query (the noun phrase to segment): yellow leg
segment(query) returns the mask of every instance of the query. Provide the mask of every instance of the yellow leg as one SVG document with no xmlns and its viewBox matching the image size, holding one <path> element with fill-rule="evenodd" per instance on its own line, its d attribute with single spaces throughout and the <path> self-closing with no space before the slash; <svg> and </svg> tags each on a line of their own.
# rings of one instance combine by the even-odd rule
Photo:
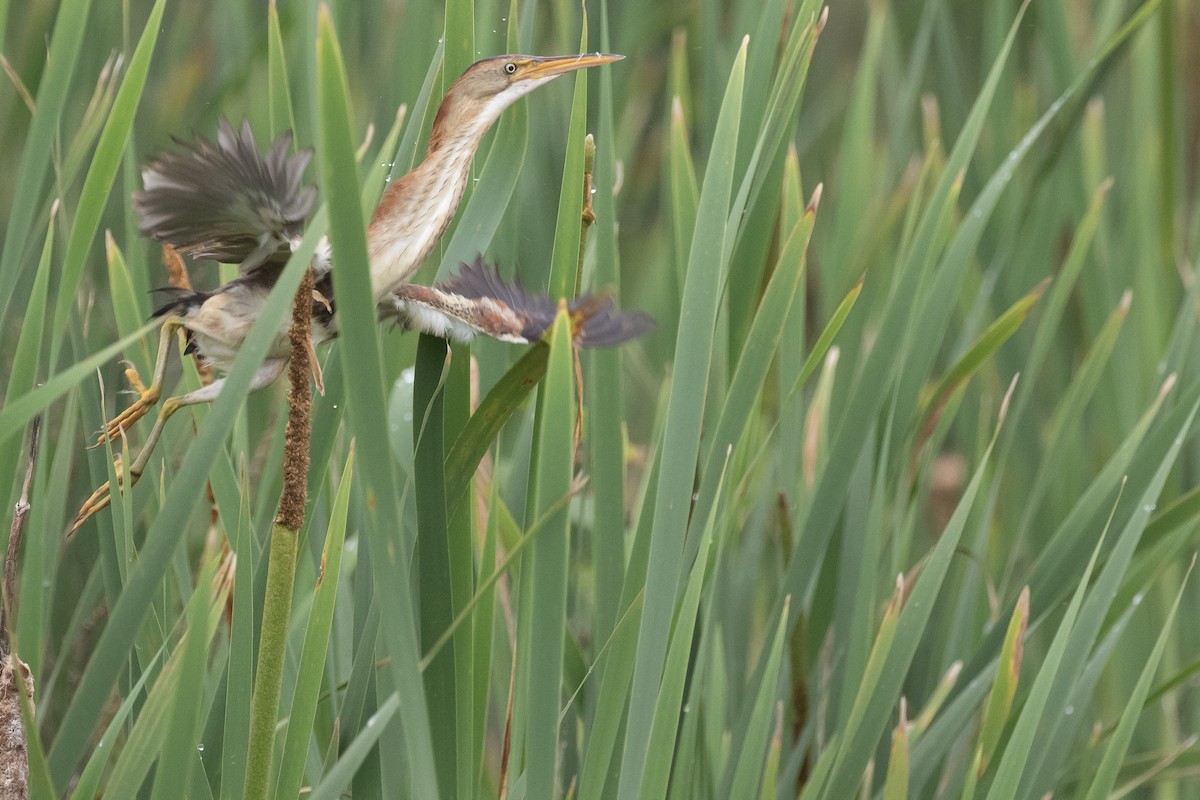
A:
<svg viewBox="0 0 1200 800">
<path fill-rule="evenodd" d="M 144 470 L 169 418 L 177 411 L 185 406 L 208 403 L 216 399 L 226 380 L 222 378 L 209 385 L 184 395 L 171 397 L 164 401 L 158 417 L 145 442 L 142 449 L 127 471 L 116 465 L 120 488 L 130 488 L 137 482 Z M 105 482 L 85 501 L 67 532 L 68 537 L 72 535 L 92 516 L 110 505 L 112 492 L 109 482 Z M 259 369 L 251 382 L 250 391 L 255 391 L 273 383 L 283 371 L 288 359 L 276 359 L 265 362 Z M 161 383 L 161 374 L 157 374 L 155 383 Z"/>
<path fill-rule="evenodd" d="M 120 489 L 129 488 L 136 484 L 144 469 L 168 419 L 180 408 L 187 404 L 179 402 L 188 396 L 171 397 L 164 402 L 158 418 L 145 444 L 126 474 L 122 468 L 119 457 L 115 466 Z M 68 537 L 72 535 L 92 516 L 110 505 L 112 497 L 110 482 L 105 482 L 84 502 L 67 532 Z"/>
<path fill-rule="evenodd" d="M 131 429 L 132 425 L 146 415 L 153 406 L 157 404 L 161 396 L 172 336 L 183 324 L 183 319 L 171 315 L 164 320 L 161 327 L 159 344 L 152 384 L 148 387 L 144 386 L 134 366 L 130 362 L 125 372 L 127 379 L 140 396 L 135 402 L 107 423 L 97 438 L 96 446 L 118 440 L 122 431 Z"/>
</svg>

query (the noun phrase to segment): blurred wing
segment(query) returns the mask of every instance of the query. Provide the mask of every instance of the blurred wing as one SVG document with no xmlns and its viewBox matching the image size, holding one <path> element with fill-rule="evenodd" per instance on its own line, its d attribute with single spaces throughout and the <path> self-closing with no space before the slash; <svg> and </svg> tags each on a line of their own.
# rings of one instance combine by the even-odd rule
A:
<svg viewBox="0 0 1200 800">
<path fill-rule="evenodd" d="M 518 281 L 508 282 L 478 257 L 473 265 L 462 264 L 458 276 L 430 287 L 405 283 L 393 292 L 392 305 L 384 313 L 409 329 L 458 341 L 468 341 L 477 333 L 507 342 L 526 343 L 540 341 L 553 324 L 559 304 L 549 296 L 528 292 Z M 611 298 L 585 294 L 569 305 L 576 345 L 583 347 L 614 346 L 644 334 L 654 327 L 653 319 L 640 312 L 625 313 L 614 310 Z"/>
<path fill-rule="evenodd" d="M 290 132 L 276 139 L 265 154 L 260 154 L 248 121 L 237 132 L 226 119 L 220 120 L 216 143 L 200 136 L 192 143 L 181 143 L 185 150 L 163 155 L 143 168 L 144 190 L 135 192 L 132 199 L 143 235 L 200 258 L 239 264 L 243 276 L 270 264 L 278 269 L 291 253 L 292 243 L 302 237 L 305 221 L 316 199 L 316 188 L 302 184 L 304 172 L 313 154 L 309 149 L 289 156 L 292 138 Z"/>
<path fill-rule="evenodd" d="M 612 298 L 606 295 L 582 295 L 569 305 L 577 345 L 584 348 L 616 346 L 649 333 L 657 326 L 653 318 L 641 311 L 624 312 L 614 309 Z"/>
</svg>

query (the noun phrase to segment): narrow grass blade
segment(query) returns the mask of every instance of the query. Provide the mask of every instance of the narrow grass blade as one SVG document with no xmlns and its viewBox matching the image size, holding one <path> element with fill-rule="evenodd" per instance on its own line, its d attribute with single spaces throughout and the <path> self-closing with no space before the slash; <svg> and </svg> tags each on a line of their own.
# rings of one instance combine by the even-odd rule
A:
<svg viewBox="0 0 1200 800">
<path fill-rule="evenodd" d="M 1097 512 L 1104 514 L 1126 476 L 1135 474 L 1131 467 L 1136 453 L 1144 448 L 1156 452 L 1166 452 L 1167 444 L 1159 451 L 1155 444 L 1146 441 L 1151 426 L 1159 417 L 1164 397 L 1160 394 L 1145 412 L 1043 547 L 1039 558 L 1030 571 L 1031 627 L 1036 627 L 1067 599 L 1069 584 L 1064 587 L 1064 576 L 1077 580 L 1087 555 L 1096 545 L 1096 531 L 1104 526 L 1104 516 L 1094 525 L 1093 520 Z M 1005 632 L 997 625 L 978 646 L 976 655 L 963 669 L 964 676 L 962 688 L 914 746 L 913 775 L 917 786 L 929 779 L 937 758 L 943 756 L 961 741 L 961 731 L 976 714 L 993 682 L 993 676 Z M 1191 403 L 1200 395 L 1199 390 L 1189 395 Z M 1183 421 L 1179 419 L 1169 430 L 1173 433 Z"/>
<path fill-rule="evenodd" d="M 1025 762 L 1033 745 L 1036 730 L 1041 721 L 1044 708 L 1085 594 L 1103 542 L 1103 536 L 1097 545 L 1067 608 L 1023 706 L 1021 713 L 1001 757 L 991 789 L 987 796 L 989 800 L 1001 800 L 1015 796 Z"/>
<path fill-rule="evenodd" d="M 2 251 L 0 255 L 0 327 L 4 324 L 12 293 L 16 287 L 29 231 L 33 229 L 34 216 L 40 204 L 38 200 L 50 163 L 51 151 L 68 97 L 68 89 L 74 76 L 88 21 L 91 0 L 68 0 L 59 6 L 50 46 L 55 58 L 48 60 L 38 88 L 36 103 L 37 112 L 33 117 L 22 153 Z"/>
<path fill-rule="evenodd" d="M 784 333 L 786 320 L 799 294 L 805 272 L 807 247 L 813 230 L 820 194 L 819 188 L 795 227 L 789 232 L 761 301 L 756 309 L 724 401 L 717 426 L 710 439 L 702 464 L 700 489 L 692 519 L 706 519 L 708 506 L 715 501 L 715 486 L 725 449 L 739 440 L 753 410 Z"/>
<path fill-rule="evenodd" d="M 178 678 L 174 686 L 173 699 L 162 741 L 162 749 L 151 795 L 152 800 L 166 800 L 177 795 L 180 787 L 191 784 L 190 777 L 203 750 L 203 744 L 196 741 L 201 721 L 200 711 L 203 706 L 197 700 L 204 696 L 204 682 L 213 627 L 206 624 L 216 600 L 224 597 L 225 591 L 214 586 L 217 563 L 214 559 L 199 575 L 198 589 L 193 596 L 196 602 L 189 603 L 183 645 L 174 652 L 178 659 Z"/>
<path fill-rule="evenodd" d="M 346 788 L 364 760 L 376 745 L 385 728 L 398 711 L 401 705 L 399 695 L 393 692 L 367 721 L 362 731 L 351 741 L 335 764 L 328 770 L 320 783 L 314 787 L 310 795 L 310 800 L 337 800 L 344 796 Z"/>
<path fill-rule="evenodd" d="M 1008 429 L 1001 447 L 1000 462 L 1004 462 L 1027 405 L 1031 400 L 1038 376 L 1052 345 L 1068 301 L 1082 271 L 1101 220 L 1101 213 L 1112 185 L 1112 179 L 1107 179 L 1093 193 L 1088 209 L 1076 228 L 1069 253 L 1050 287 L 1041 309 L 1034 338 L 1022 369 L 1026 378 L 1018 388 L 1010 414 L 1014 424 Z"/>
<path fill-rule="evenodd" d="M 696 217 L 699 200 L 699 190 L 695 167 L 691 151 L 683 106 L 679 98 L 672 99 L 668 155 L 668 184 L 671 202 L 671 215 L 677 283 L 676 289 L 681 295 L 686 279 L 686 270 L 690 258 L 691 240 L 696 228 Z"/>
<path fill-rule="evenodd" d="M 136 703 L 144 702 L 143 694 L 148 679 L 159 676 L 160 672 L 154 669 L 149 669 L 144 671 L 125 697 L 97 743 L 70 796 L 74 800 L 90 800 L 98 795 L 103 774 L 128 718 Z M 156 658 L 161 657 L 161 651 Z"/>
<path fill-rule="evenodd" d="M 927 393 L 927 398 L 922 403 L 920 431 L 924 434 L 931 433 L 943 408 L 952 394 L 973 376 L 982 366 L 1023 324 L 1034 306 L 1040 299 L 1048 283 L 1044 282 L 1016 302 L 983 331 L 972 345 Z"/>
<path fill-rule="evenodd" d="M 912 342 L 939 341 L 949 320 L 951 304 L 941 299 L 954 296 L 961 286 L 965 266 L 983 234 L 984 227 L 994 212 L 1002 193 L 1012 180 L 1016 169 L 1053 123 L 1072 124 L 1076 121 L 1082 94 L 1111 63 L 1111 59 L 1120 52 L 1121 44 L 1138 26 L 1125 28 L 1106 45 L 1104 54 L 1091 62 L 1037 120 L 1008 154 L 1003 164 L 989 179 L 948 246 L 937 273 L 921 298 L 921 312 L 913 319 L 917 322 L 911 330 Z M 916 359 L 907 364 L 897 395 L 901 402 L 900 415 L 906 415 L 908 399 L 915 396 L 915 381 L 926 374 L 936 354 L 932 348 L 915 348 Z M 1027 1 L 1022 7 L 1022 12 L 1029 6 Z"/>
<path fill-rule="evenodd" d="M 55 375 L 33 391 L 18 396 L 0 410 L 0 441 L 21 431 L 34 416 L 48 408 L 52 403 L 87 377 L 93 374 L 98 366 L 109 361 L 116 355 L 138 340 L 157 325 L 157 321 L 151 321 L 136 331 Z"/>
<path fill-rule="evenodd" d="M 455 610 L 451 551 L 464 539 L 459 518 L 450 516 L 447 505 L 444 437 L 451 426 L 446 403 L 447 390 L 461 389 L 462 359 L 449 350 L 446 341 L 422 334 L 417 349 L 412 409 L 414 484 L 417 525 L 416 563 L 420 576 L 419 625 L 421 653 L 428 653 L 440 633 L 451 625 Z M 425 693 L 429 700 L 431 732 L 439 783 L 448 795 L 456 781 L 458 700 L 455 641 L 451 640 L 448 648 L 438 656 L 440 662 L 423 673 Z M 469 358 L 469 348 L 460 348 L 458 354 Z"/>
<path fill-rule="evenodd" d="M 286 60 L 277 4 L 276 0 L 270 0 L 267 11 L 268 70 L 267 85 L 267 102 L 269 121 L 269 134 L 272 140 L 286 132 L 297 130 L 288 82 Z"/>
<path fill-rule="evenodd" d="M 230 797 L 241 791 L 245 784 L 250 721 L 248 699 L 253 693 L 254 658 L 257 651 L 255 627 L 262 601 L 255 590 L 255 576 L 260 556 L 253 538 L 254 530 L 251 523 L 248 477 L 242 469 L 239 484 L 239 510 L 236 530 L 232 542 L 236 562 L 235 567 L 232 618 L 230 622 L 230 649 L 227 666 L 227 687 L 222 747 L 221 782 L 221 797 Z"/>
<path fill-rule="evenodd" d="M 1039 465 L 1033 488 L 1025 503 L 1017 531 L 1017 541 L 1026 539 L 1050 487 L 1053 476 L 1062 463 L 1061 445 L 1072 425 L 1076 425 L 1087 402 L 1093 397 L 1110 359 L 1130 309 L 1131 295 L 1127 292 L 1105 322 L 1054 413 L 1047 432 L 1047 456 Z"/>
<path fill-rule="evenodd" d="M 844 724 L 837 726 L 839 731 L 854 732 L 860 727 L 866 711 L 868 701 L 877 688 L 893 644 L 906 589 L 902 576 L 897 578 L 893 593 L 882 613 L 870 654 L 865 664 L 862 675 L 858 682 L 858 690 Z M 831 775 L 840 755 L 840 750 L 828 746 L 822 753 L 814 769 L 814 774 L 826 773 Z M 823 782 L 809 780 L 801 797 L 805 800 L 817 797 L 824 786 Z"/>
<path fill-rule="evenodd" d="M 730 797 L 754 797 L 758 792 L 772 726 L 772 712 L 777 694 L 783 648 L 787 633 L 790 598 L 785 598 L 779 622 L 767 658 L 750 716 L 750 725 L 746 742 L 742 745 L 737 762 L 733 769 Z"/>
<path fill-rule="evenodd" d="M 388 180 L 391 164 L 387 163 L 378 163 L 378 158 L 389 157 L 396 149 L 402 128 L 408 116 L 407 106 L 401 105 L 396 112 L 391 127 L 381 143 L 376 155 L 376 162 L 364 164 L 361 197 L 361 202 L 364 209 L 372 207 L 378 200 L 382 189 Z"/>
<path fill-rule="evenodd" d="M 616 622 L 625 565 L 625 407 L 628 396 L 625 391 L 622 348 L 601 348 L 590 351 L 586 363 L 585 391 L 589 413 L 585 414 L 594 518 L 591 531 L 591 544 L 596 575 L 594 595 L 593 641 L 607 641 Z M 615 193 L 617 177 L 616 154 L 618 143 L 615 124 L 613 70 L 599 72 L 599 115 L 592 198 L 596 218 L 595 227 L 596 256 L 592 271 L 591 287 L 620 296 L 620 272 Z M 601 0 L 601 50 L 611 52 L 607 0 Z"/>
<path fill-rule="evenodd" d="M 203 589 L 193 593 L 185 611 L 185 618 L 202 623 L 184 632 L 182 645 L 174 650 L 160 672 L 153 676 L 153 683 L 107 779 L 103 790 L 106 796 L 136 796 L 156 761 L 176 772 L 170 773 L 158 772 L 168 780 L 179 780 L 185 767 L 184 758 L 197 758 L 196 728 L 175 728 L 176 707 L 185 703 L 197 710 L 207 704 L 202 682 L 196 685 L 196 647 L 200 648 L 199 658 L 204 658 L 215 633 L 229 587 L 217 579 L 217 564 L 213 560 L 198 576 L 207 579 Z M 192 681 L 190 690 L 183 688 L 188 680 Z M 159 656 L 151 656 L 146 661 L 153 662 Z M 188 654 L 190 637 L 193 652 Z M 179 783 L 172 788 L 178 792 Z"/>
<path fill-rule="evenodd" d="M 401 139 L 399 147 L 393 159 L 388 179 L 401 176 L 411 170 L 415 162 L 419 137 L 421 136 L 430 105 L 430 99 L 434 84 L 443 64 L 444 41 L 440 40 L 428 68 L 417 98 L 408 117 L 408 125 Z"/>
<path fill-rule="evenodd" d="M 1016 693 L 1021 667 L 1025 633 L 1028 625 L 1029 611 L 1029 592 L 1027 587 L 1022 591 L 1009 624 L 999 662 L 996 679 L 984 710 L 978 749 L 978 772 L 982 773 L 989 765 L 1004 732 Z"/>
<path fill-rule="evenodd" d="M 564 160 L 548 286 L 549 296 L 572 298 L 579 293 L 579 240 L 581 233 L 580 221 L 583 210 L 584 139 L 586 135 L 587 97 L 587 70 L 576 73 L 570 119 L 567 136 L 567 147 Z M 585 13 L 583 18 L 580 47 L 580 52 L 587 52 L 587 21 Z"/>
<path fill-rule="evenodd" d="M 33 285 L 31 289 L 8 375 L 4 395 L 4 403 L 0 415 L 20 395 L 33 389 L 41 354 L 44 335 L 46 307 L 53 249 L 55 219 L 58 207 L 55 203 L 46 234 Z M 9 487 L 14 487 L 14 479 L 19 462 L 22 457 L 22 449 L 15 444 L 14 433 L 0 434 L 0 496 L 4 496 Z M 17 430 L 22 434 L 26 425 L 22 424 Z"/>
<path fill-rule="evenodd" d="M 1124 759 L 1142 711 L 1159 663 L 1169 642 L 1173 622 L 1195 562 L 1194 557 L 1187 575 L 1181 583 L 1175 599 L 1162 624 L 1162 629 L 1128 700 L 1115 730 L 1099 763 L 1100 767 L 1089 788 L 1085 800 L 1100 800 L 1111 795 L 1118 771 Z"/>
<path fill-rule="evenodd" d="M 619 737 L 625 718 L 625 701 L 636 658 L 637 635 L 640 624 L 640 609 L 634 609 L 634 605 L 644 600 L 644 595 L 653 509 L 650 499 L 656 494 L 662 465 L 655 456 L 662 450 L 656 445 L 651 452 L 635 536 L 628 558 L 620 601 L 621 615 L 630 614 L 631 618 L 615 630 L 607 645 L 608 655 L 598 668 L 599 692 L 579 782 L 579 800 L 595 800 L 614 788 L 611 780 L 619 778 L 612 768 Z M 660 398 L 656 420 L 658 427 L 651 441 L 659 446 L 665 421 L 664 406 L 669 400 L 665 395 Z"/>
<path fill-rule="evenodd" d="M 124 338 L 142 327 L 148 315 L 148 309 L 142 308 L 133 286 L 133 280 L 123 254 L 113 238 L 110 231 L 105 231 L 105 247 L 113 309 L 119 334 Z M 142 374 L 149 374 L 153 357 L 145 339 L 141 343 L 135 362 Z"/>
<path fill-rule="evenodd" d="M 134 118 L 142 96 L 167 0 L 158 0 L 153 7 L 98 141 L 82 190 L 74 221 L 67 242 L 56 296 L 53 332 L 50 341 L 50 360 L 52 365 L 56 363 L 77 287 L 80 280 L 106 204 L 131 133 Z"/>
<path fill-rule="evenodd" d="M 827 793 L 832 796 L 849 796 L 872 757 L 876 743 L 898 698 L 904 678 L 909 669 L 933 610 L 933 603 L 944 581 L 951 559 L 960 540 L 975 499 L 987 473 L 987 467 L 999 430 L 998 426 L 990 444 L 982 457 L 970 484 L 966 487 L 950 521 L 925 561 L 912 592 L 908 596 L 898 621 L 894 644 L 886 650 L 886 663 L 877 686 L 872 691 L 866 688 L 856 697 L 855 706 L 863 711 L 852 715 L 843 732 L 844 736 L 835 767 L 831 775 Z"/>
<path fill-rule="evenodd" d="M 423 433 L 414 432 L 418 529 L 417 557 L 421 576 L 420 615 L 421 646 L 427 650 L 439 632 L 450 626 L 456 611 L 472 594 L 474 575 L 474 533 L 471 510 L 451 515 L 448 508 L 444 468 L 446 438 L 452 439 L 465 426 L 470 415 L 470 344 L 455 347 L 448 365 L 439 364 L 438 353 L 445 354 L 445 345 L 423 335 L 418 345 L 413 417 L 424 416 L 427 422 Z M 431 707 L 431 723 L 440 790 L 447 800 L 471 795 L 474 779 L 472 680 L 471 637 L 466 633 L 453 638 L 441 661 L 423 674 Z M 446 45 L 442 74 L 443 89 L 448 91 L 453 81 L 476 59 L 474 36 L 474 4 L 472 0 L 446 0 L 443 38 Z M 454 235 L 467 260 L 474 243 L 458 236 L 457 228 Z M 491 210 L 497 222 L 508 200 Z M 472 181 L 465 188 L 465 197 L 473 197 L 476 183 Z"/>
<path fill-rule="evenodd" d="M 879 74 L 888 10 L 883 4 L 874 4 L 870 9 L 864 42 L 849 100 L 839 157 L 839 190 L 834 196 L 834 206 L 831 210 L 831 220 L 834 230 L 830 240 L 833 244 L 827 257 L 838 266 L 839 282 L 857 274 L 852 265 L 862 263 L 864 256 L 864 244 L 870 240 L 859 235 L 862 219 L 877 215 L 881 211 L 871 207 L 872 198 L 880 197 L 876 187 L 881 178 L 875 141 L 877 100 L 880 96 L 883 77 Z"/>
<path fill-rule="evenodd" d="M 899 720 L 893 734 L 892 743 L 882 795 L 883 800 L 904 800 L 908 797 L 909 767 L 909 738 L 906 700 L 902 697 L 900 701 Z"/>
<path fill-rule="evenodd" d="M 1032 770 L 1027 770 L 1022 777 L 1022 786 L 1051 786 L 1064 771 L 1057 754 L 1065 753 L 1079 724 L 1066 710 L 1071 701 L 1071 687 L 1075 686 L 1086 667 L 1087 655 L 1093 650 L 1102 625 L 1108 615 L 1132 556 L 1182 447 L 1185 434 L 1192 430 L 1192 424 L 1200 407 L 1199 399 L 1193 405 L 1164 457 L 1141 493 L 1111 551 L 1106 554 L 1106 560 L 1079 614 L 1078 622 L 1071 634 L 1059 672 L 1046 703 L 1048 727 L 1041 746 L 1031 759 Z"/>
</svg>

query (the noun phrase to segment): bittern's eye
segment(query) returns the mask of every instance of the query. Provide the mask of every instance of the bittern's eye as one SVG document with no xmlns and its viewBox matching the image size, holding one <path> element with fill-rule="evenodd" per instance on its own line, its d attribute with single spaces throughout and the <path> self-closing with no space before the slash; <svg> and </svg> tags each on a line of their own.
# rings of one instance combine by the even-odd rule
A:
<svg viewBox="0 0 1200 800">
<path fill-rule="evenodd" d="M 509 62 L 505 64 L 504 68 L 507 74 L 514 74 L 517 69 L 516 64 L 512 62 Z"/>
</svg>

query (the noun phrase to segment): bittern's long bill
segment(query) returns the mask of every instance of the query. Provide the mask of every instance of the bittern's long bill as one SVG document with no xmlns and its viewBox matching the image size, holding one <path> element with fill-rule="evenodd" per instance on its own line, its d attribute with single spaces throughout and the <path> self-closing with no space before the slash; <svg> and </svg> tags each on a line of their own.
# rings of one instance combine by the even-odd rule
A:
<svg viewBox="0 0 1200 800">
<path fill-rule="evenodd" d="M 209 293 L 170 289 L 172 299 L 154 312 L 163 319 L 153 381 L 144 389 L 135 371 L 126 372 L 141 396 L 105 426 L 97 444 L 114 441 L 160 400 L 173 333 L 181 329 L 187 337 L 187 350 L 219 370 L 227 372 L 290 255 L 299 244 L 317 192 L 302 182 L 312 151 L 289 155 L 291 135 L 280 136 L 262 156 L 247 123 L 238 131 L 222 119 L 215 142 L 199 138 L 179 152 L 165 154 L 143 169 L 144 189 L 132 197 L 143 235 L 195 257 L 239 264 L 239 277 Z M 537 342 L 553 322 L 558 302 L 505 281 L 479 258 L 474 265 L 461 264 L 459 276 L 433 286 L 406 284 L 448 227 L 463 195 L 473 157 L 485 132 L 512 102 L 561 74 L 619 60 L 622 56 L 596 53 L 558 57 L 507 55 L 482 60 L 468 68 L 446 93 L 433 123 L 426 158 L 415 169 L 390 184 L 374 211 L 367 233 L 372 291 L 381 317 L 432 335 L 463 340 L 479 333 L 510 342 Z M 577 346 L 614 346 L 644 333 L 654 325 L 645 314 L 616 312 L 608 297 L 581 296 L 570 305 Z M 323 239 L 314 258 L 313 346 L 337 336 L 329 244 Z M 138 481 L 169 417 L 182 407 L 214 401 L 225 383 L 223 377 L 198 390 L 166 400 L 140 453 L 120 478 L 127 487 Z M 291 354 L 284 324 L 251 382 L 251 391 L 269 386 L 282 374 Z M 111 490 L 107 482 L 83 503 L 70 532 L 111 502 Z"/>
</svg>

